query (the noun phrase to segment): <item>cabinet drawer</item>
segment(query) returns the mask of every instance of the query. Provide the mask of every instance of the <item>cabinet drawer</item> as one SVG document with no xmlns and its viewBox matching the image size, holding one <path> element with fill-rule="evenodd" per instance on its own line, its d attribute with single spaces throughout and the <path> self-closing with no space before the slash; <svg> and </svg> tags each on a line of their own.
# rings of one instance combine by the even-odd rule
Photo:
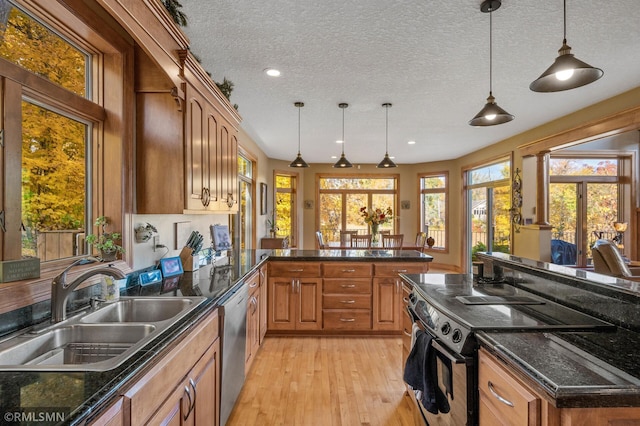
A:
<svg viewBox="0 0 640 426">
<path fill-rule="evenodd" d="M 409 263 L 399 263 L 375 264 L 375 276 L 391 276 L 396 277 L 399 273 L 412 274 L 420 273 L 424 273 L 428 272 L 429 266 L 429 262 L 413 262 Z"/>
<path fill-rule="evenodd" d="M 371 311 L 361 310 L 323 310 L 323 330 L 371 330 Z"/>
<path fill-rule="evenodd" d="M 270 262 L 268 273 L 270 277 L 321 277 L 321 270 L 320 263 L 302 262 Z"/>
<path fill-rule="evenodd" d="M 345 262 L 339 262 L 337 263 L 324 263 L 323 265 L 324 277 L 346 278 L 351 277 L 372 277 L 373 265 L 368 263 L 352 262 L 349 263 Z"/>
<path fill-rule="evenodd" d="M 351 294 L 355 293 L 366 294 L 371 294 L 372 282 L 370 278 L 354 278 L 352 279 L 328 278 L 323 279 L 323 294 Z"/>
<path fill-rule="evenodd" d="M 371 309 L 371 295 L 367 294 L 332 294 L 326 295 L 323 295 L 323 309 Z"/>
<path fill-rule="evenodd" d="M 540 399 L 522 384 L 513 376 L 486 351 L 479 350 L 479 384 L 480 410 L 490 410 L 494 416 L 486 415 L 489 413 L 480 413 L 480 417 L 494 417 L 504 419 L 507 424 L 530 425 L 538 425 L 540 418 Z"/>
</svg>

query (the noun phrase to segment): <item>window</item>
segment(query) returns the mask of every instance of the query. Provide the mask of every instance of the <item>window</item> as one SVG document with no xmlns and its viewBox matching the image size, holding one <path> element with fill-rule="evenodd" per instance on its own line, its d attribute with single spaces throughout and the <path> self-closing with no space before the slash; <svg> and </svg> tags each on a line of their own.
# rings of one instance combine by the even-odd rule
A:
<svg viewBox="0 0 640 426">
<path fill-rule="evenodd" d="M 275 213 L 277 230 L 276 231 L 276 237 L 289 238 L 289 246 L 297 247 L 297 190 L 298 174 L 292 173 L 276 172 L 274 177 L 275 185 Z"/>
<path fill-rule="evenodd" d="M 238 242 L 241 250 L 253 249 L 254 197 L 253 169 L 254 167 L 253 162 L 243 153 L 239 153 L 237 160 L 238 164 L 239 206 L 238 213 L 232 217 L 232 233 L 234 236 L 234 240 Z"/>
<path fill-rule="evenodd" d="M 365 175 L 356 177 L 335 176 L 327 176 L 319 175 L 317 183 L 319 204 L 317 212 L 317 222 L 322 233 L 325 243 L 331 243 L 340 242 L 340 230 L 354 230 L 364 234 L 370 232 L 360 213 L 360 208 L 365 207 L 369 210 L 378 208 L 384 210 L 388 207 L 392 209 L 395 215 L 397 211 L 398 197 L 397 191 L 399 179 L 397 175 L 387 176 L 369 176 Z M 396 228 L 395 219 L 391 222 L 381 225 L 379 231 L 387 230 L 394 234 Z"/>
<path fill-rule="evenodd" d="M 510 179 L 511 171 L 511 160 L 502 160 L 494 163 L 484 165 L 465 171 L 466 212 L 467 236 L 466 234 L 467 248 L 465 255 L 469 262 L 477 251 L 490 251 L 510 253 L 511 247 L 511 183 Z"/>
<path fill-rule="evenodd" d="M 617 235 L 613 227 L 614 222 L 623 221 L 621 214 L 621 190 L 619 174 L 621 173 L 620 160 L 614 156 L 608 158 L 604 156 L 596 157 L 573 157 L 551 156 L 549 163 L 550 186 L 549 191 L 549 221 L 552 226 L 551 259 L 553 263 L 579 266 L 583 267 L 591 264 L 591 253 L 590 248 L 598 238 L 612 239 Z"/>
<path fill-rule="evenodd" d="M 441 249 L 443 250 L 447 248 L 447 214 L 448 192 L 448 173 L 429 174 L 424 174 L 420 176 L 420 222 L 419 229 L 436 240 L 433 249 Z"/>
<path fill-rule="evenodd" d="M 0 175 L 4 176 L 5 197 L 0 203 L 7 216 L 7 223 L 21 222 L 21 227 L 9 227 L 0 237 L 2 260 L 14 260 L 26 255 L 39 257 L 41 261 L 51 261 L 86 254 L 88 249 L 83 238 L 85 233 L 94 233 L 93 222 L 96 216 L 108 216 L 112 232 L 122 230 L 123 193 L 125 176 L 121 169 L 132 166 L 123 154 L 124 136 L 132 127 L 123 114 L 131 103 L 123 102 L 133 96 L 124 94 L 123 81 L 122 51 L 132 52 L 133 48 L 121 39 L 106 40 L 82 22 L 84 12 L 73 13 L 64 8 L 53 8 L 47 15 L 46 23 L 33 11 L 6 0 L 0 0 L 4 19 L 0 23 L 0 95 L 4 116 L 19 118 L 4 120 L 5 155 L 13 160 L 0 164 Z M 66 22 L 74 22 L 74 32 L 67 32 Z M 110 96 L 102 96 L 103 87 L 111 87 Z"/>
</svg>

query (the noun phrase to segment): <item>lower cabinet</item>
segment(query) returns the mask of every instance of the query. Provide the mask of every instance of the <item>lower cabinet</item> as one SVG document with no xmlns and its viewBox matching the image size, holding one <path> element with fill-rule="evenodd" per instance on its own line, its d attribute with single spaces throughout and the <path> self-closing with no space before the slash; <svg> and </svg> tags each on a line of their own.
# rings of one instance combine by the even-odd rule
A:
<svg viewBox="0 0 640 426">
<path fill-rule="evenodd" d="M 260 345 L 262 345 L 264 339 L 268 329 L 268 310 L 267 295 L 268 291 L 267 289 L 268 285 L 267 274 L 267 266 L 265 265 L 259 269 L 260 278 L 259 303 L 259 310 L 260 324 L 259 328 L 260 332 Z"/>
<path fill-rule="evenodd" d="M 260 277 L 258 271 L 249 276 L 245 281 L 249 289 L 247 305 L 246 324 L 246 338 L 245 361 L 245 374 L 248 373 L 260 345 Z"/>
<path fill-rule="evenodd" d="M 92 426 L 120 426 L 124 425 L 123 402 L 123 398 L 120 398 L 110 406 L 102 413 L 98 417 L 94 419 L 89 422 Z"/>
<path fill-rule="evenodd" d="M 294 330 L 320 330 L 322 326 L 321 293 L 322 280 L 320 276 L 320 264 L 312 262 L 271 262 L 269 266 L 268 289 L 268 326 L 269 330 L 289 331 Z"/>
<path fill-rule="evenodd" d="M 372 318 L 371 312 L 372 294 L 371 282 L 372 270 L 372 265 L 368 263 L 345 262 L 323 263 L 323 283 L 322 298 L 323 320 L 323 330 L 327 331 L 344 330 L 352 330 L 356 331 L 371 330 Z"/>
<path fill-rule="evenodd" d="M 640 407 L 605 407 L 583 408 L 557 408 L 550 402 L 538 394 L 526 381 L 522 380 L 505 364 L 482 347 L 478 353 L 479 372 L 478 377 L 479 399 L 479 426 L 494 426 L 498 425 L 511 426 L 567 426 L 588 425 L 609 426 L 636 425 L 640 424 Z"/>
<path fill-rule="evenodd" d="M 195 329 L 191 332 L 130 387 L 124 394 L 124 411 L 130 413 L 130 421 L 124 423 L 133 425 L 154 424 L 183 425 L 219 425 L 220 377 L 220 358 L 219 319 L 216 311 L 198 324 Z"/>
</svg>

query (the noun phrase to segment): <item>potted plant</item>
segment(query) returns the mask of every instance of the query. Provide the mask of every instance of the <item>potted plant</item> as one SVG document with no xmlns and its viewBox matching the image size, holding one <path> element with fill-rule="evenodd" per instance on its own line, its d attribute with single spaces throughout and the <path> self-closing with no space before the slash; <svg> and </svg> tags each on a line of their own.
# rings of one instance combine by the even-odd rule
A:
<svg viewBox="0 0 640 426">
<path fill-rule="evenodd" d="M 92 245 L 100 251 L 102 260 L 105 261 L 110 261 L 115 260 L 118 254 L 125 252 L 124 248 L 116 243 L 116 242 L 121 240 L 121 234 L 116 232 L 106 232 L 105 228 L 109 224 L 107 217 L 101 216 L 95 219 L 94 227 L 100 227 L 101 231 L 99 235 L 93 234 L 88 234 L 86 237 L 86 242 Z"/>
<path fill-rule="evenodd" d="M 276 221 L 275 211 L 272 211 L 266 221 L 268 230 L 271 238 L 275 238 L 276 234 L 279 229 L 277 226 Z"/>
</svg>

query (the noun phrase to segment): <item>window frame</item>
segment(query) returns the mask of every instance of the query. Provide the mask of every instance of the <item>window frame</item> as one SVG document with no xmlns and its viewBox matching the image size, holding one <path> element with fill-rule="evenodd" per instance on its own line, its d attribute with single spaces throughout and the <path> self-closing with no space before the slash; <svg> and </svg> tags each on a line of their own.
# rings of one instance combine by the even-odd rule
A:
<svg viewBox="0 0 640 426">
<path fill-rule="evenodd" d="M 274 170 L 273 175 L 273 180 L 274 192 L 273 194 L 274 216 L 277 222 L 276 210 L 277 196 L 278 193 L 290 193 L 292 198 L 291 201 L 291 208 L 290 223 L 291 235 L 289 235 L 289 247 L 297 247 L 299 240 L 299 211 L 298 207 L 299 203 L 298 197 L 299 193 L 298 190 L 300 177 L 300 173 L 282 170 Z M 278 188 L 277 183 L 277 176 L 287 176 L 291 178 L 292 184 L 290 188 Z"/>
<path fill-rule="evenodd" d="M 87 189 L 87 232 L 94 232 L 93 223 L 95 217 L 107 216 L 113 229 L 121 230 L 125 228 L 124 211 L 132 211 L 133 201 L 132 187 L 134 163 L 132 140 L 133 136 L 134 91 L 130 90 L 133 86 L 133 47 L 108 25 L 100 25 L 100 34 L 95 31 L 95 24 L 103 19 L 91 10 L 71 11 L 56 2 L 48 2 L 45 9 L 28 0 L 12 0 L 12 4 L 49 29 L 89 54 L 88 60 L 91 64 L 86 91 L 93 99 L 78 95 L 1 57 L 0 91 L 5 139 L 5 160 L 0 166 L 0 174 L 4 179 L 4 197 L 0 209 L 5 211 L 5 223 L 20 223 L 21 211 L 21 185 L 19 167 L 14 166 L 21 164 L 21 139 L 22 117 L 20 103 L 25 99 L 88 123 L 91 129 L 87 136 L 91 156 L 88 160 L 87 174 L 91 182 Z M 0 233 L 0 260 L 16 260 L 21 258 L 20 227 L 7 226 L 7 233 Z M 72 257 L 42 263 L 41 268 L 54 271 L 65 267 L 76 259 Z M 105 95 L 105 87 L 109 87 L 109 96 Z"/>
<path fill-rule="evenodd" d="M 417 229 L 421 231 L 423 229 L 424 217 L 424 213 L 423 209 L 424 203 L 424 194 L 436 194 L 443 193 L 445 197 L 445 207 L 446 211 L 445 218 L 445 224 L 444 247 L 435 247 L 429 248 L 425 246 L 424 251 L 427 252 L 449 253 L 449 236 L 450 232 L 449 227 L 450 220 L 449 201 L 449 171 L 436 171 L 432 172 L 418 173 L 418 189 L 419 187 L 418 204 L 419 208 L 417 217 L 418 223 Z M 427 178 L 432 178 L 434 177 L 444 177 L 445 184 L 443 188 L 422 188 L 422 179 Z"/>
</svg>

